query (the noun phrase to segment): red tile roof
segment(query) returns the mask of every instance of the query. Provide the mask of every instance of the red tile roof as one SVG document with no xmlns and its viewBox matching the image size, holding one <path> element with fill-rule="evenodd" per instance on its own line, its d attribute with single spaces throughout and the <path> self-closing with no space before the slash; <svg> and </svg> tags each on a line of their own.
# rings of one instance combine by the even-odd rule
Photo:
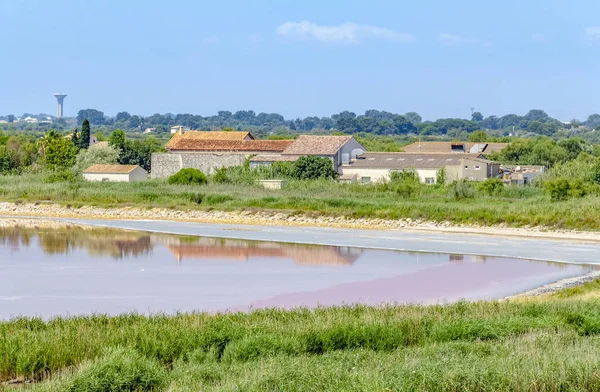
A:
<svg viewBox="0 0 600 392">
<path fill-rule="evenodd" d="M 216 140 L 194 139 L 183 139 L 178 141 L 174 145 L 166 147 L 171 151 L 229 151 L 252 152 L 282 152 L 294 141 L 290 140 Z"/>
<path fill-rule="evenodd" d="M 249 139 L 255 139 L 249 132 L 221 131 L 187 131 L 182 133 L 178 132 L 172 136 L 168 143 L 166 144 L 166 148 L 169 149 L 182 140 L 189 140 L 187 139 L 196 140 L 235 140 L 239 141 Z"/>
<path fill-rule="evenodd" d="M 321 136 L 301 135 L 287 148 L 283 152 L 284 155 L 335 155 L 345 143 L 352 139 L 352 136 Z"/>
</svg>

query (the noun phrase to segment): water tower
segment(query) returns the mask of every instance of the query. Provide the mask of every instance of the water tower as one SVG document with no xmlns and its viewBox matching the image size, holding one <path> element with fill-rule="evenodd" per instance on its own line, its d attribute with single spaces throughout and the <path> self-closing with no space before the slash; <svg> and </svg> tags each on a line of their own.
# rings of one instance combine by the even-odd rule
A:
<svg viewBox="0 0 600 392">
<path fill-rule="evenodd" d="M 57 100 L 57 116 L 59 119 L 63 117 L 63 104 L 64 100 L 67 95 L 66 94 L 58 93 L 53 93 L 54 96 Z"/>
</svg>

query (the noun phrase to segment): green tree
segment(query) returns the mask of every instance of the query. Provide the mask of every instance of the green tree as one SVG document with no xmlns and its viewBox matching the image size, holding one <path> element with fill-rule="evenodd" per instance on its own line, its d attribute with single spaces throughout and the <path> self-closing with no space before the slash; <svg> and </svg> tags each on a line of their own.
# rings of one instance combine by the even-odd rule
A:
<svg viewBox="0 0 600 392">
<path fill-rule="evenodd" d="M 79 143 L 79 147 L 83 149 L 88 149 L 90 145 L 90 140 L 91 134 L 90 123 L 87 119 L 83 119 Z"/>
<path fill-rule="evenodd" d="M 469 135 L 469 140 L 470 142 L 479 143 L 483 143 L 488 141 L 488 136 L 486 132 L 482 130 L 478 130 Z"/>
<path fill-rule="evenodd" d="M 79 151 L 76 158 L 76 162 L 73 168 L 73 174 L 79 174 L 89 167 L 95 164 L 114 164 L 118 162 L 119 156 L 119 150 L 111 146 L 107 146 L 103 147 L 96 147 L 89 149 L 83 149 Z"/>
<path fill-rule="evenodd" d="M 48 144 L 45 152 L 44 161 L 47 168 L 51 170 L 62 170 L 70 167 L 74 165 L 78 151 L 78 148 L 74 145 L 72 141 L 66 138 L 58 138 L 56 139 L 52 139 Z"/>
<path fill-rule="evenodd" d="M 404 116 L 405 118 L 415 126 L 421 123 L 422 122 L 422 118 L 418 113 L 414 112 L 407 112 Z"/>
<path fill-rule="evenodd" d="M 112 146 L 116 148 L 121 149 L 124 147 L 126 140 L 126 136 L 124 131 L 122 130 L 116 130 L 111 133 L 111 134 L 108 141 L 110 146 Z"/>
<path fill-rule="evenodd" d="M 78 124 L 82 124 L 85 119 L 88 119 L 91 124 L 98 125 L 105 125 L 105 120 L 104 113 L 100 111 L 93 109 L 86 109 L 78 111 L 77 120 Z"/>
<path fill-rule="evenodd" d="M 334 170 L 332 160 L 326 157 L 310 156 L 302 156 L 294 164 L 292 172 L 292 177 L 298 179 L 304 180 L 327 179 L 334 179 L 338 177 L 338 173 Z"/>
<path fill-rule="evenodd" d="M 535 121 L 530 122 L 527 128 L 528 131 L 537 134 L 541 134 L 543 130 L 543 124 L 539 121 L 535 120 Z"/>
<path fill-rule="evenodd" d="M 472 118 L 471 120 L 475 122 L 480 122 L 484 120 L 484 117 L 481 112 L 475 112 L 472 114 Z"/>
</svg>

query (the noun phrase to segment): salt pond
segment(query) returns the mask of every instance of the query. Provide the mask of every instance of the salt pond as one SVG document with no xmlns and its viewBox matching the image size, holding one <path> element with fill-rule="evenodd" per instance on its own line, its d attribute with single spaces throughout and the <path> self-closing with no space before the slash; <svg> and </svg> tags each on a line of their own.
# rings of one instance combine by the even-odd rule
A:
<svg viewBox="0 0 600 392">
<path fill-rule="evenodd" d="M 515 259 L 451 254 L 418 253 L 345 247 L 306 245 L 154 234 L 103 229 L 46 229 L 0 228 L 0 320 L 22 315 L 46 317 L 98 313 L 116 314 L 133 311 L 141 313 L 240 310 L 277 306 L 285 307 L 352 304 L 411 303 L 438 303 L 463 299 L 492 299 L 514 294 L 564 278 L 585 274 L 594 267 Z"/>
</svg>

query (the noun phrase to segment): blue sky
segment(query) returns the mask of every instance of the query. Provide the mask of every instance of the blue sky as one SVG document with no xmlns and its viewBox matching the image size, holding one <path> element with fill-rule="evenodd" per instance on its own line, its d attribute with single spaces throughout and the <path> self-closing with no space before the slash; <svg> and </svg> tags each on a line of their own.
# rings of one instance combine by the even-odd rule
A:
<svg viewBox="0 0 600 392">
<path fill-rule="evenodd" d="M 75 115 L 80 108 L 96 108 L 111 116 L 124 109 L 132 114 L 175 113 L 214 114 L 219 110 L 248 110 L 282 113 L 285 117 L 326 116 L 346 109 L 360 113 L 370 108 L 401 113 L 417 110 L 424 118 L 468 117 L 472 106 L 486 115 L 520 114 L 537 107 L 560 119 L 583 118 L 600 110 L 600 2 L 596 0 L 489 0 L 429 0 L 411 1 L 389 0 L 302 0 L 205 1 L 181 0 L 0 0 L 0 46 L 4 54 L 0 62 L 0 114 L 55 113 L 54 92 L 66 92 L 65 115 Z"/>
</svg>

